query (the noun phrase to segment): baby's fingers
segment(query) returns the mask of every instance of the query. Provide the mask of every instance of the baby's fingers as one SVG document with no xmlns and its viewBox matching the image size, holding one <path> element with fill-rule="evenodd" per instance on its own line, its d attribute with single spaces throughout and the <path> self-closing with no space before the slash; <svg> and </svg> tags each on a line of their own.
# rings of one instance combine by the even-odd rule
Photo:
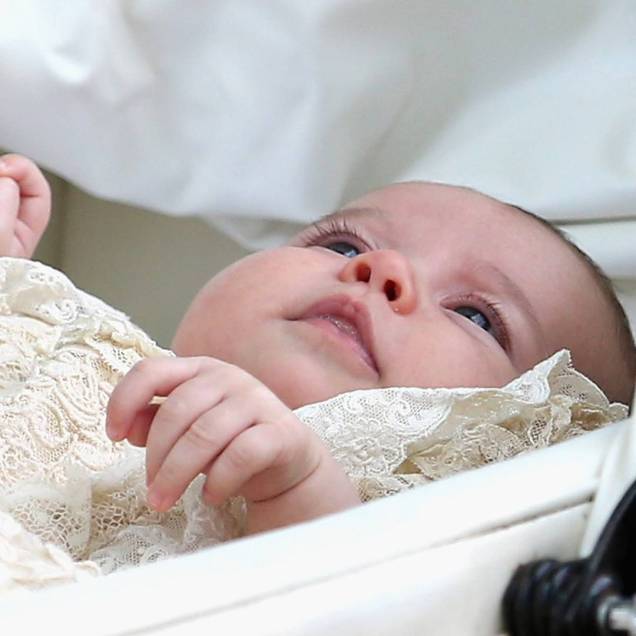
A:
<svg viewBox="0 0 636 636">
<path fill-rule="evenodd" d="M 320 453 L 316 437 L 290 412 L 273 421 L 263 422 L 244 431 L 231 442 L 210 468 L 204 488 L 204 497 L 208 503 L 219 504 L 231 496 L 242 495 L 252 502 L 261 501 L 275 497 L 293 488 L 311 474 L 320 462 Z"/>
<path fill-rule="evenodd" d="M 148 500 L 151 506 L 160 511 L 169 509 L 183 493 L 192 480 L 209 467 L 228 444 L 240 433 L 252 424 L 250 405 L 246 405 L 244 401 L 228 399 L 207 411 L 195 420 L 179 438 L 156 471 L 149 487 Z M 150 478 L 150 468 L 148 472 Z"/>
<path fill-rule="evenodd" d="M 50 189 L 47 181 L 43 174 L 36 164 L 32 161 L 23 156 L 15 154 L 8 154 L 0 157 L 0 176 L 5 177 L 10 177 L 18 183 L 22 197 L 50 197 Z"/>
<path fill-rule="evenodd" d="M 0 176 L 0 220 L 12 233 L 20 202 L 20 193 L 18 184 L 12 178 Z"/>
<path fill-rule="evenodd" d="M 0 256 L 14 256 L 15 248 L 14 243 L 15 239 L 14 232 L 20 201 L 18 184 L 11 178 L 0 177 Z"/>
<path fill-rule="evenodd" d="M 150 428 L 147 440 L 147 450 L 146 461 L 147 483 L 152 483 L 158 471 L 177 442 L 193 425 L 202 415 L 217 405 L 223 398 L 223 392 L 221 382 L 210 373 L 202 373 L 178 386 L 163 402 L 158 410 Z"/>
<path fill-rule="evenodd" d="M 127 439 L 130 444 L 140 447 L 145 447 L 147 443 L 148 435 L 152 425 L 155 416 L 160 406 L 159 404 L 151 403 L 146 406 L 136 413 L 128 432 Z"/>
<path fill-rule="evenodd" d="M 0 178 L 7 178 L 13 180 L 17 187 L 19 192 L 18 204 L 14 209 L 11 219 L 11 226 L 2 229 L 7 236 L 11 236 L 12 242 L 12 248 L 3 252 L 14 256 L 31 257 L 49 221 L 51 210 L 51 195 L 50 188 L 46 179 L 36 164 L 21 155 L 6 155 L 0 158 Z"/>
<path fill-rule="evenodd" d="M 203 497 L 209 504 L 220 505 L 229 497 L 238 494 L 246 483 L 275 464 L 282 451 L 282 444 L 280 439 L 275 433 L 276 426 L 272 424 L 262 424 L 246 430 L 232 441 L 208 471 L 203 490 Z"/>
<path fill-rule="evenodd" d="M 135 365 L 117 385 L 111 395 L 107 409 L 107 433 L 112 440 L 117 441 L 125 439 L 134 423 L 137 414 L 145 408 L 155 396 L 166 396 L 178 386 L 196 375 L 200 371 L 204 358 L 184 358 L 156 357 L 143 360 Z"/>
</svg>

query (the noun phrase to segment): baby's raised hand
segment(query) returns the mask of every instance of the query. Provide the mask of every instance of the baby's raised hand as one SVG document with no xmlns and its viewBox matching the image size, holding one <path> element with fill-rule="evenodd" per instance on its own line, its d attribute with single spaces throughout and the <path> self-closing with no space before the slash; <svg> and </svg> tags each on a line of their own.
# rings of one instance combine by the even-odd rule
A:
<svg viewBox="0 0 636 636">
<path fill-rule="evenodd" d="M 137 364 L 116 387 L 109 402 L 107 417 L 107 431 L 112 440 L 128 439 L 132 444 L 146 446 L 148 496 L 149 504 L 160 512 L 170 509 L 198 474 L 205 473 L 204 498 L 208 503 L 218 505 L 231 496 L 243 495 L 248 503 L 248 532 L 255 532 L 304 520 L 354 505 L 360 501 L 349 480 L 318 437 L 308 428 L 262 383 L 238 367 L 213 358 L 157 358 L 147 359 Z M 158 405 L 152 402 L 157 395 L 166 399 Z"/>
<path fill-rule="evenodd" d="M 26 258 L 31 257 L 49 221 L 51 209 L 51 197 L 49 185 L 39 168 L 30 160 L 20 155 L 10 154 L 0 157 L 0 256 L 8 256 Z"/>
</svg>

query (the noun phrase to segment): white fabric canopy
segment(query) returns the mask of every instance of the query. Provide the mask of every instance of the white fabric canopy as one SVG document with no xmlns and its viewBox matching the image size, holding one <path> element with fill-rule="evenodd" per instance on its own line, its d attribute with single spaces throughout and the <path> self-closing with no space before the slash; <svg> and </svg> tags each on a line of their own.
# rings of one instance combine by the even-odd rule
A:
<svg viewBox="0 0 636 636">
<path fill-rule="evenodd" d="M 290 224 L 303 223 L 368 189 L 393 181 L 414 178 L 463 183 L 559 220 L 632 217 L 636 214 L 636 5 L 630 0 L 539 0 L 529 3 L 348 0 L 232 0 L 112 0 L 104 3 L 87 0 L 0 0 L 0 146 L 23 152 L 92 193 L 173 214 L 196 214 L 207 218 L 247 244 L 260 247 L 280 240 Z M 627 265 L 631 276 L 636 275 L 636 256 L 632 249 Z M 626 230 L 636 234 L 633 219 Z"/>
</svg>

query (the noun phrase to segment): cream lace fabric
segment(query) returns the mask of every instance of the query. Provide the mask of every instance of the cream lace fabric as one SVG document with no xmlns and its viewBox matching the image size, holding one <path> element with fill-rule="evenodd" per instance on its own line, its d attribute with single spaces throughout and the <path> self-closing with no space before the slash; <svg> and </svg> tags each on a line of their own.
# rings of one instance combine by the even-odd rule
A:
<svg viewBox="0 0 636 636">
<path fill-rule="evenodd" d="M 105 408 L 112 388 L 133 364 L 146 356 L 167 355 L 121 313 L 75 288 L 63 274 L 35 262 L 2 258 L 0 270 L 0 590 L 32 589 L 106 573 L 197 549 L 240 536 L 245 516 L 240 497 L 217 509 L 204 505 L 200 497 L 201 479 L 192 484 L 175 508 L 161 515 L 145 506 L 144 450 L 109 442 L 104 432 Z M 626 416 L 626 407 L 610 403 L 596 386 L 571 368 L 569 354 L 563 351 L 546 360 L 503 389 L 433 389 L 399 388 L 350 392 L 297 410 L 298 417 L 319 434 L 357 485 L 363 500 L 384 496 L 467 469 L 511 457 L 526 450 L 546 446 Z"/>
</svg>

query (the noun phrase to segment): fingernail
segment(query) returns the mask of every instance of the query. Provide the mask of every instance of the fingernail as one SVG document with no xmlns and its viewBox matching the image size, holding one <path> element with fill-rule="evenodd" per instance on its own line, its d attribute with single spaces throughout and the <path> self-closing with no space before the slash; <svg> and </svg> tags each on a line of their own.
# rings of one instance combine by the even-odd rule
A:
<svg viewBox="0 0 636 636">
<path fill-rule="evenodd" d="M 8 167 L 8 165 L 4 160 L 0 159 L 0 172 L 2 172 L 7 171 Z"/>
<path fill-rule="evenodd" d="M 152 508 L 157 511 L 162 511 L 167 499 L 163 497 L 157 492 L 153 490 L 149 490 L 147 497 L 148 505 Z"/>
<path fill-rule="evenodd" d="M 112 440 L 110 441 L 120 441 L 120 439 L 118 435 L 116 427 L 112 423 L 108 422 L 106 425 L 106 432 L 107 436 Z"/>
</svg>

